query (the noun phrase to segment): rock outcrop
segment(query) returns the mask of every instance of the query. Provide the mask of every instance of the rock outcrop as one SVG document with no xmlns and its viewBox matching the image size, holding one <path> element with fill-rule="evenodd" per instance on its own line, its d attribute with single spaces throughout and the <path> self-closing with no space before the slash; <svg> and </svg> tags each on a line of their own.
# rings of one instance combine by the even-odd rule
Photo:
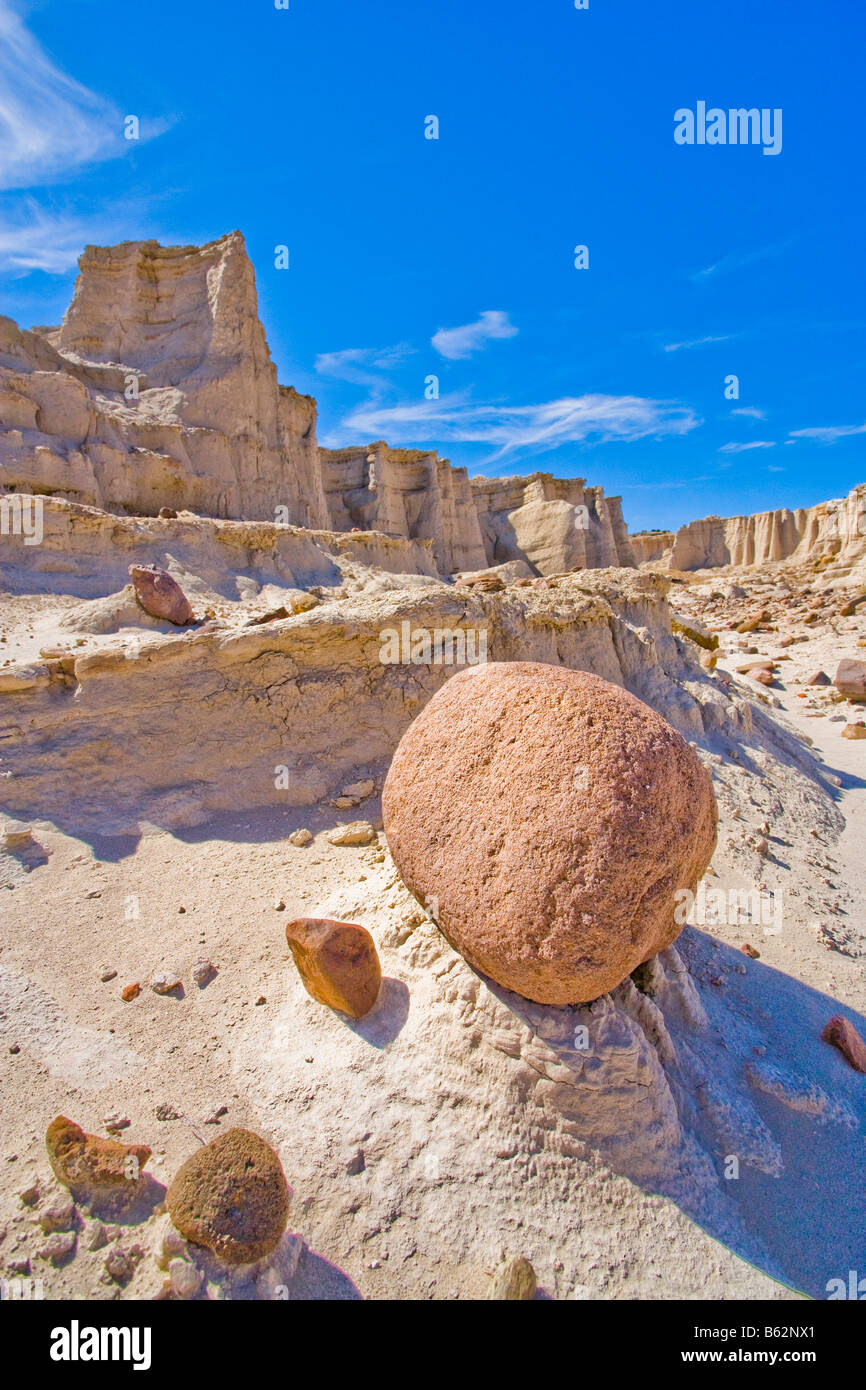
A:
<svg viewBox="0 0 866 1390">
<path fill-rule="evenodd" d="M 846 498 L 831 500 L 812 507 L 793 510 L 785 508 L 746 516 L 705 518 L 683 526 L 676 532 L 650 532 L 630 538 L 638 564 L 664 560 L 672 570 L 687 571 L 719 567 L 758 567 L 775 562 L 817 562 L 839 576 L 848 575 L 863 562 L 866 551 L 866 485 L 858 485 Z"/>
<path fill-rule="evenodd" d="M 399 540 L 429 540 L 440 573 L 451 574 L 520 558 L 539 574 L 634 563 L 619 503 L 579 480 L 559 480 L 546 473 L 494 482 L 475 479 L 432 451 L 390 448 L 382 441 L 336 450 L 318 449 L 316 402 L 278 381 L 258 312 L 254 272 L 239 231 L 203 246 L 163 247 L 154 241 L 85 248 L 72 303 L 60 327 L 20 330 L 11 319 L 0 318 L 0 490 L 54 496 L 121 514 L 148 516 L 186 510 L 209 517 L 282 522 L 313 529 L 376 531 Z"/>
<path fill-rule="evenodd" d="M 9 319 L 0 319 L 0 415 L 4 428 L 0 450 L 0 480 L 7 489 L 54 494 L 120 512 L 153 516 L 162 507 L 185 508 L 215 516 L 273 519 L 276 506 L 287 507 L 289 520 L 306 525 L 328 524 L 318 474 L 314 402 L 278 385 L 257 308 L 254 274 L 240 232 L 201 247 L 163 247 L 151 241 L 85 249 L 72 302 L 60 328 L 23 332 Z"/>
<path fill-rule="evenodd" d="M 585 486 L 584 479 L 562 479 L 538 472 L 526 478 L 489 479 L 475 478 L 471 482 L 489 566 L 524 558 L 543 576 L 573 569 L 630 566 L 636 564 L 621 511 L 621 498 L 604 498 L 602 488 Z"/>
<path fill-rule="evenodd" d="M 667 552 L 672 548 L 675 538 L 675 533 L 670 531 L 653 531 L 632 534 L 629 538 L 635 560 L 638 565 L 662 560 Z"/>
<path fill-rule="evenodd" d="M 392 449 L 379 440 L 369 446 L 339 450 L 320 450 L 322 482 L 330 525 L 334 530 L 375 530 L 391 536 L 431 540 L 437 564 L 443 573 L 480 569 L 486 564 L 485 550 L 466 469 L 454 468 L 434 452 Z"/>
</svg>

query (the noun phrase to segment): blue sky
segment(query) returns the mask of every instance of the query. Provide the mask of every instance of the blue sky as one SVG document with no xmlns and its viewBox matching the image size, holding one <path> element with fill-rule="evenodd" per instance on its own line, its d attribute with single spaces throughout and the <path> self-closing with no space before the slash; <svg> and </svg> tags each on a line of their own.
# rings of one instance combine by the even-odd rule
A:
<svg viewBox="0 0 866 1390">
<path fill-rule="evenodd" d="M 154 237 L 168 244 L 199 242 L 239 227 L 256 267 L 260 310 L 281 381 L 318 397 L 320 441 L 334 445 L 385 438 L 393 445 L 433 447 L 474 473 L 579 475 L 622 497 L 630 528 L 674 526 L 695 517 L 813 504 L 866 480 L 866 238 L 863 223 L 864 111 L 862 72 L 866 19 L 863 0 L 737 0 L 701 5 L 663 0 L 592 0 L 579 12 L 571 0 L 429 0 L 291 0 L 287 11 L 268 0 L 151 0 L 140 8 L 101 0 L 0 0 L 0 310 L 26 326 L 58 322 L 73 290 L 76 258 L 85 244 Z M 768 157 L 758 145 L 676 145 L 673 113 L 698 103 L 783 110 L 781 153 Z M 122 138 L 128 114 L 140 119 L 140 140 Z M 290 269 L 275 268 L 274 247 L 289 246 Z M 574 269 L 576 245 L 589 247 L 589 269 Z M 439 119 L 439 140 L 425 140 L 425 117 Z M 739 377 L 739 399 L 724 399 L 729 375 Z M 439 378 L 439 399 L 424 398 L 430 375 Z"/>
</svg>

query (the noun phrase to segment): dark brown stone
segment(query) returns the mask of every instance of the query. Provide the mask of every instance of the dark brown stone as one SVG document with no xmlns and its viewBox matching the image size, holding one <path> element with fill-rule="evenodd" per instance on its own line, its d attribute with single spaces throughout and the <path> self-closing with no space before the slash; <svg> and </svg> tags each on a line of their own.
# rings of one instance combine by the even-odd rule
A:
<svg viewBox="0 0 866 1390">
<path fill-rule="evenodd" d="M 173 1223 L 186 1239 L 208 1248 L 228 1264 L 252 1263 L 271 1253 L 283 1235 L 288 1219 L 290 1192 L 278 1155 L 263 1139 L 246 1129 L 233 1128 L 195 1152 L 180 1168 L 168 1190 L 165 1202 Z"/>
</svg>

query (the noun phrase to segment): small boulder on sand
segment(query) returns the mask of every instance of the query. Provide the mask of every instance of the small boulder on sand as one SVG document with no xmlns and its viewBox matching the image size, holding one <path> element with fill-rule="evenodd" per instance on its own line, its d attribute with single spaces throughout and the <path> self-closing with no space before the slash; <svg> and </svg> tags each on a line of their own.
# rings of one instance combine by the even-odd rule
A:
<svg viewBox="0 0 866 1390">
<path fill-rule="evenodd" d="M 128 571 L 133 582 L 137 601 L 145 612 L 156 618 L 168 621 L 178 626 L 184 626 L 194 621 L 193 611 L 181 587 L 165 570 L 153 565 L 131 565 Z"/>
<path fill-rule="evenodd" d="M 821 1035 L 823 1040 L 835 1046 L 844 1056 L 852 1068 L 862 1073 L 866 1073 L 866 1044 L 851 1022 L 842 1015 L 837 1014 L 830 1019 Z"/>
<path fill-rule="evenodd" d="M 381 984 L 381 970 L 374 940 L 368 931 L 359 925 L 326 919 L 301 918 L 288 923 L 286 930 L 287 940 L 302 981 L 308 993 L 319 1002 L 355 1018 L 361 1018 L 372 1009 L 376 1002 Z"/>
<path fill-rule="evenodd" d="M 834 681 L 835 687 L 841 694 L 853 699 L 866 699 L 866 661 L 848 658 L 840 661 L 835 674 Z"/>
<path fill-rule="evenodd" d="M 278 1155 L 263 1139 L 249 1131 L 235 1127 L 198 1150 L 180 1167 L 166 1194 L 166 1206 L 175 1226 L 187 1240 L 210 1249 L 225 1262 L 232 1265 L 255 1262 L 271 1253 L 280 1241 L 288 1219 L 290 1192 Z"/>
<path fill-rule="evenodd" d="M 562 1005 L 591 1001 L 616 987 L 638 966 L 671 944 L 681 929 L 675 919 L 678 890 L 695 891 L 715 848 L 717 812 L 710 776 L 687 741 L 656 712 L 625 690 L 589 673 L 535 662 L 497 662 L 454 674 L 437 692 L 405 732 L 394 756 L 382 794 L 386 840 L 403 881 L 420 902 L 438 901 L 438 927 L 471 964 L 503 986 L 539 1003 Z"/>
<path fill-rule="evenodd" d="M 79 1125 L 59 1115 L 50 1125 L 46 1134 L 46 1145 L 51 1166 L 59 1182 L 74 1193 L 122 1186 L 137 1182 L 151 1153 L 151 1149 L 145 1145 L 129 1144 L 88 1134 Z"/>
<path fill-rule="evenodd" d="M 326 839 L 334 846 L 353 846 L 370 844 L 375 838 L 376 833 L 372 825 L 366 821 L 360 820 L 336 827 L 328 833 Z"/>
</svg>

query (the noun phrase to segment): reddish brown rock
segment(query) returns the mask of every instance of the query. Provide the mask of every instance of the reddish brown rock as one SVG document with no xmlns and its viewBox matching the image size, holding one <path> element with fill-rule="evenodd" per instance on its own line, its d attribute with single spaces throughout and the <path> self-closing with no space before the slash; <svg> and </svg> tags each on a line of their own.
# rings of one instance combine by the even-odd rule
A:
<svg viewBox="0 0 866 1390">
<path fill-rule="evenodd" d="M 810 674 L 806 679 L 804 683 L 808 686 L 828 686 L 832 683 L 829 677 L 824 671 L 819 669 Z"/>
<path fill-rule="evenodd" d="M 235 1127 L 198 1150 L 180 1168 L 166 1193 L 166 1206 L 174 1225 L 186 1239 L 210 1249 L 228 1264 L 251 1263 L 271 1253 L 282 1237 L 288 1219 L 290 1191 L 278 1156 L 266 1142 L 250 1131 Z"/>
<path fill-rule="evenodd" d="M 406 885 L 422 903 L 437 899 L 437 922 L 445 935 L 473 966 L 504 986 L 538 1002 L 559 1005 L 589 1001 L 614 988 L 635 968 L 672 942 L 681 931 L 674 919 L 678 889 L 694 891 L 715 846 L 717 813 L 710 777 L 689 745 L 661 716 L 624 690 L 588 673 L 537 663 L 490 663 L 452 676 L 406 731 L 395 753 L 383 793 L 384 825 L 390 850 Z"/>
<path fill-rule="evenodd" d="M 180 627 L 194 621 L 193 611 L 182 589 L 166 571 L 156 566 L 148 565 L 131 565 L 128 570 L 135 589 L 136 599 L 145 612 L 156 618 L 168 621 Z"/>
<path fill-rule="evenodd" d="M 829 1020 L 821 1035 L 823 1040 L 837 1047 L 852 1067 L 859 1072 L 866 1073 L 866 1045 L 858 1032 L 846 1017 L 836 1014 Z"/>
<path fill-rule="evenodd" d="M 301 918 L 290 922 L 286 929 L 287 940 L 306 991 L 319 1002 L 356 1018 L 361 1018 L 372 1009 L 376 1002 L 381 984 L 381 970 L 373 937 L 362 926 L 327 919 Z"/>
<path fill-rule="evenodd" d="M 46 1146 L 51 1165 L 57 1179 L 74 1193 L 115 1187 L 137 1183 L 151 1154 L 151 1149 L 145 1145 L 127 1144 L 86 1133 L 80 1126 L 62 1116 L 58 1116 L 50 1125 L 46 1133 Z"/>
<path fill-rule="evenodd" d="M 840 661 L 834 679 L 835 688 L 843 695 L 856 699 L 866 699 L 866 661 L 848 658 Z"/>
<path fill-rule="evenodd" d="M 749 675 L 751 679 L 766 686 L 774 684 L 774 676 L 772 671 L 764 667 L 751 671 Z"/>
<path fill-rule="evenodd" d="M 866 725 L 861 721 L 857 721 L 859 722 L 846 724 L 841 733 L 842 738 L 857 740 L 866 738 Z"/>
</svg>

